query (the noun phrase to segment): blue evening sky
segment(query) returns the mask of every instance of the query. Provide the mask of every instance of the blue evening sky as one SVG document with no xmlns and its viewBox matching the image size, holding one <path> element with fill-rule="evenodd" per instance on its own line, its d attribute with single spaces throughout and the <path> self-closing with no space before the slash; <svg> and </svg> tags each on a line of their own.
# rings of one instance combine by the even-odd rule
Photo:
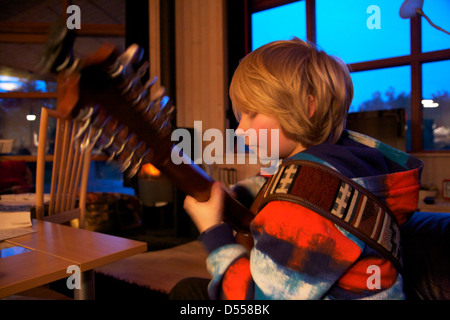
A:
<svg viewBox="0 0 450 320">
<path fill-rule="evenodd" d="M 316 0 L 317 26 L 317 44 L 329 54 L 338 56 L 347 63 L 354 63 L 362 61 L 380 59 L 406 55 L 410 54 L 410 24 L 408 19 L 403 19 L 398 15 L 403 0 Z M 306 40 L 306 26 L 305 1 L 298 1 L 290 4 L 252 14 L 252 50 L 272 40 L 289 39 L 295 36 Z M 391 87 L 395 89 L 395 94 L 410 93 L 410 66 L 399 67 L 363 72 L 351 73 L 355 88 L 355 94 L 351 111 L 356 111 L 360 103 L 372 99 L 372 94 L 377 91 L 383 94 Z M 450 61 L 438 62 L 423 64 L 423 98 L 430 98 L 432 94 L 441 91 L 450 91 Z M 432 22 L 450 32 L 450 0 L 425 0 L 422 11 L 430 18 Z M 450 36 L 433 28 L 423 17 L 422 21 L 423 39 L 422 51 L 426 52 L 450 48 Z"/>
</svg>

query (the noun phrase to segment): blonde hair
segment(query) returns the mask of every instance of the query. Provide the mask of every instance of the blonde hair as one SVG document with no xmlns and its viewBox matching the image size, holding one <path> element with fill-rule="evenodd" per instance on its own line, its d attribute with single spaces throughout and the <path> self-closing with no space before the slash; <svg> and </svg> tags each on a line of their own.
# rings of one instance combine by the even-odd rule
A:
<svg viewBox="0 0 450 320">
<path fill-rule="evenodd" d="M 345 126 L 347 114 L 353 97 L 353 84 L 346 64 L 338 58 L 330 56 L 313 45 L 296 38 L 290 40 L 276 41 L 265 45 L 255 50 L 242 59 L 233 76 L 230 87 L 230 96 L 236 117 L 240 119 L 240 113 L 260 113 L 277 118 L 286 136 L 301 143 L 305 148 L 325 142 L 335 143 L 339 138 Z M 315 112 L 310 118 L 309 100 L 312 95 L 314 100 Z"/>
</svg>

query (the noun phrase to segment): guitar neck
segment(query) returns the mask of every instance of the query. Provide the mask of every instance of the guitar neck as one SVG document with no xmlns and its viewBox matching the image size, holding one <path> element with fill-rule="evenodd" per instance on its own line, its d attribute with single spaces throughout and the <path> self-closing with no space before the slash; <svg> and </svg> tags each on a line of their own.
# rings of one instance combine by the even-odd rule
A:
<svg viewBox="0 0 450 320">
<path fill-rule="evenodd" d="M 209 200 L 212 186 L 215 181 L 209 176 L 196 164 L 185 156 L 184 156 L 188 161 L 175 164 L 169 159 L 165 165 L 159 167 L 158 169 L 168 177 L 179 189 L 201 202 Z M 226 192 L 225 203 L 225 221 L 229 223 L 237 231 L 248 232 L 250 224 L 254 217 L 253 213 L 230 194 L 231 193 Z"/>
<path fill-rule="evenodd" d="M 52 116 L 63 119 L 83 119 L 87 124 L 79 135 L 79 139 L 84 139 L 93 145 L 100 145 L 104 151 L 123 164 L 122 171 L 131 168 L 132 175 L 136 174 L 142 164 L 150 162 L 171 180 L 180 190 L 202 202 L 209 199 L 214 180 L 206 174 L 203 170 L 184 155 L 187 161 L 177 164 L 172 161 L 171 153 L 175 147 L 170 139 L 171 119 L 174 109 L 172 101 L 165 96 L 165 90 L 150 90 L 155 82 L 150 80 L 143 84 L 141 78 L 146 72 L 146 63 L 135 72 L 135 65 L 140 61 L 142 50 L 136 45 L 131 46 L 119 57 L 114 45 L 104 44 L 95 53 L 64 70 L 58 73 L 58 81 L 62 92 L 56 110 L 50 110 Z M 236 231 L 248 231 L 254 215 L 228 192 L 225 201 L 225 221 L 231 224 Z M 51 56 L 50 62 L 43 58 L 46 68 L 52 71 L 61 69 L 58 61 L 67 61 L 66 57 L 52 54 L 60 47 L 65 47 L 64 42 L 57 42 L 66 37 L 58 37 L 55 43 L 51 42 L 48 51 Z M 92 109 L 92 113 L 85 113 L 80 111 Z"/>
</svg>

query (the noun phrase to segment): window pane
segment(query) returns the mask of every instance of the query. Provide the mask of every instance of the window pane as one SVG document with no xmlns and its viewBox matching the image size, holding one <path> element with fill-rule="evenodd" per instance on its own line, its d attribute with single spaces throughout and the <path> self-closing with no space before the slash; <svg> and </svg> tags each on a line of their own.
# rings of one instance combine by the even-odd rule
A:
<svg viewBox="0 0 450 320">
<path fill-rule="evenodd" d="M 400 18 L 399 11 L 403 0 L 381 0 L 377 1 L 369 0 L 350 0 L 342 1 L 316 0 L 317 34 L 317 44 L 329 54 L 337 55 L 347 63 L 354 63 L 358 62 L 406 55 L 410 54 L 410 31 L 409 20 Z"/>
<path fill-rule="evenodd" d="M 410 119 L 410 89 L 411 85 L 410 80 L 410 66 L 400 67 L 357 72 L 351 74 L 354 86 L 354 98 L 351 106 L 347 124 L 347 129 L 363 133 L 388 144 L 398 149 L 406 151 L 410 150 L 411 138 L 411 132 L 408 125 L 408 119 Z"/>
<path fill-rule="evenodd" d="M 37 154 L 37 143 L 39 128 L 41 108 L 43 107 L 55 108 L 56 104 L 56 99 L 0 99 L 0 139 L 13 139 L 13 145 L 12 154 L 33 155 Z M 37 117 L 33 120 L 27 120 L 27 115 L 34 115 Z M 49 126 L 52 126 L 52 122 L 50 122 Z"/>
<path fill-rule="evenodd" d="M 423 64 L 422 68 L 423 82 L 423 119 L 424 123 L 423 138 L 423 148 L 426 150 L 450 150 L 450 73 L 450 60 Z"/>
<path fill-rule="evenodd" d="M 288 40 L 295 36 L 303 40 L 306 40 L 306 16 L 305 1 L 300 1 L 254 13 L 251 15 L 252 30 L 252 50 L 253 50 L 269 42 L 277 40 Z"/>
<path fill-rule="evenodd" d="M 354 98 L 349 112 L 371 111 L 391 109 L 406 108 L 410 107 L 411 78 L 409 65 L 400 67 L 373 70 L 367 71 L 355 72 L 351 73 L 354 86 Z"/>
<path fill-rule="evenodd" d="M 425 1 L 422 10 L 426 16 L 430 19 L 432 23 L 442 28 L 448 32 L 450 32 L 450 1 L 446 0 L 434 0 L 432 1 Z M 450 49 L 450 36 L 439 30 L 431 26 L 429 22 L 424 18 L 422 18 L 422 48 L 423 52 L 446 49 Z"/>
<path fill-rule="evenodd" d="M 56 92 L 56 81 L 53 79 L 48 79 L 31 73 L 1 66 L 0 67 L 0 92 Z"/>
</svg>

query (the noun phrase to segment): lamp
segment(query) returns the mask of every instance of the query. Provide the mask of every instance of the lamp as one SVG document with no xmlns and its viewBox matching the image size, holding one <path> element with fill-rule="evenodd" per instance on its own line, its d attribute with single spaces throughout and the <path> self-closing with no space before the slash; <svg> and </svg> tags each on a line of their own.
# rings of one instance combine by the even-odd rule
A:
<svg viewBox="0 0 450 320">
<path fill-rule="evenodd" d="M 423 101 L 422 99 L 422 104 L 424 108 L 435 108 L 439 106 L 439 103 L 434 102 L 432 99 L 424 99 Z"/>
<path fill-rule="evenodd" d="M 399 13 L 401 18 L 406 19 L 408 19 L 417 16 L 415 15 L 420 15 L 424 17 L 433 27 L 445 33 L 450 35 L 450 33 L 440 27 L 435 25 L 423 12 L 422 9 L 424 0 L 405 0 L 401 6 L 400 11 Z"/>
<path fill-rule="evenodd" d="M 32 112 L 31 108 L 29 114 L 26 115 L 27 122 L 28 121 L 35 121 L 36 119 L 36 115 Z"/>
</svg>

